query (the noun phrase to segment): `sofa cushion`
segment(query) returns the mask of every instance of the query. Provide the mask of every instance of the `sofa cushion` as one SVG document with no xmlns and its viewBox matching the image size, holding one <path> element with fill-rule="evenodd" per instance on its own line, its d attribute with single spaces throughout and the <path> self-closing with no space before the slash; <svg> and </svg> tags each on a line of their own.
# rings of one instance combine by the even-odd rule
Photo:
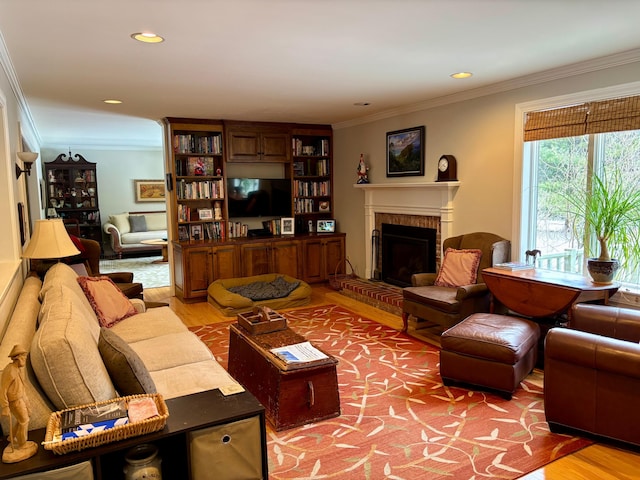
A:
<svg viewBox="0 0 640 480">
<path fill-rule="evenodd" d="M 129 215 L 130 229 L 131 232 L 142 232 L 147 231 L 147 225 L 145 216 L 141 215 Z"/>
<path fill-rule="evenodd" d="M 109 327 L 120 321 L 137 313 L 136 309 L 131 302 L 115 284 L 109 277 L 102 276 L 100 277 L 78 277 L 77 280 L 88 299 L 100 323 L 104 327 Z"/>
<path fill-rule="evenodd" d="M 114 384 L 121 396 L 149 393 L 156 393 L 156 387 L 146 367 L 140 358 L 125 341 L 108 328 L 101 328 L 98 344 L 98 348 L 102 358 Z"/>
<path fill-rule="evenodd" d="M 168 307 L 164 307 L 150 308 L 143 313 L 130 317 L 118 323 L 111 328 L 116 334 L 130 344 L 162 335 L 182 333 L 188 331 L 187 327 L 182 322 L 178 316 Z M 151 324 L 154 328 L 148 328 Z"/>
<path fill-rule="evenodd" d="M 167 230 L 167 217 L 165 212 L 161 212 L 157 213 L 149 213 L 144 215 L 146 221 L 147 229 L 151 231 L 156 230 L 156 231 L 163 230 Z"/>
<path fill-rule="evenodd" d="M 40 303 L 38 297 L 42 283 L 37 276 L 26 277 L 0 346 L 0 375 L 7 364 L 11 362 L 9 355 L 12 348 L 17 344 L 22 346 L 26 349 L 30 349 L 32 339 L 35 334 Z M 43 392 L 39 384 L 31 366 L 30 358 L 28 357 L 25 369 L 24 381 L 25 393 L 29 403 L 29 430 L 44 428 L 54 407 Z M 0 416 L 3 432 L 9 432 L 8 416 Z"/>
<path fill-rule="evenodd" d="M 40 325 L 31 344 L 31 364 L 42 388 L 57 409 L 63 409 L 76 405 L 108 400 L 116 397 L 116 390 L 105 367 L 97 347 L 100 328 L 97 320 L 89 321 L 82 316 L 87 315 L 72 298 L 66 285 L 60 285 L 61 296 L 48 295 L 47 302 L 42 306 L 40 314 Z"/>
<path fill-rule="evenodd" d="M 476 284 L 478 269 L 482 255 L 482 251 L 478 249 L 467 249 L 459 250 L 448 248 L 445 252 L 444 258 L 436 279 L 433 285 L 445 287 L 457 287 L 467 285 Z"/>
<path fill-rule="evenodd" d="M 44 302 L 48 291 L 53 288 L 56 296 L 60 294 L 59 286 L 63 285 L 73 292 L 76 298 L 87 310 L 93 312 L 92 308 L 81 287 L 77 281 L 78 275 L 72 267 L 61 262 L 54 265 L 48 269 L 44 279 L 40 293 L 40 300 Z"/>
<path fill-rule="evenodd" d="M 120 234 L 130 233 L 130 229 L 129 214 L 127 213 L 121 213 L 123 214 L 109 215 L 109 222 L 113 224 L 118 230 Z"/>
<path fill-rule="evenodd" d="M 121 245 L 126 248 L 128 246 L 134 244 L 138 246 L 144 240 L 158 240 L 156 239 L 166 238 L 166 230 L 148 230 L 144 232 L 132 232 L 122 235 L 121 236 Z M 152 245 L 145 245 L 145 247 L 152 248 L 159 248 Z"/>
<path fill-rule="evenodd" d="M 174 398 L 199 392 L 213 389 L 228 385 L 239 385 L 218 362 L 214 360 L 207 360 L 195 363 L 182 365 L 174 367 L 150 372 L 159 393 L 166 399 Z"/>
</svg>

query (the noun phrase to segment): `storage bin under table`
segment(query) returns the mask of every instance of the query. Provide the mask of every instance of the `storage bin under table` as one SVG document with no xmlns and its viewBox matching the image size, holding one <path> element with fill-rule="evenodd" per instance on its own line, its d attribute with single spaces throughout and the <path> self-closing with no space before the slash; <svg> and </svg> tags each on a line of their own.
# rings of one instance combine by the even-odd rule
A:
<svg viewBox="0 0 640 480">
<path fill-rule="evenodd" d="M 266 416 L 276 430 L 282 430 L 338 416 L 340 415 L 340 403 L 337 379 L 337 360 L 328 354 L 328 358 L 303 364 L 287 364 L 269 351 L 273 348 L 304 342 L 305 338 L 288 328 L 273 332 L 256 335 L 252 335 L 240 325 L 234 323 L 230 328 L 229 358 L 228 363 L 229 373 L 257 398 L 265 406 Z"/>
</svg>

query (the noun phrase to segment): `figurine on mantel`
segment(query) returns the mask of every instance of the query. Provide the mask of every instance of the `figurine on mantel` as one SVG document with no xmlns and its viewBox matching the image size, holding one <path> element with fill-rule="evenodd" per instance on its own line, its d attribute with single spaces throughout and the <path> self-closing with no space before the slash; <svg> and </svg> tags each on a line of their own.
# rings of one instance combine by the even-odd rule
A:
<svg viewBox="0 0 640 480">
<path fill-rule="evenodd" d="M 360 158 L 357 170 L 358 176 L 357 184 L 367 184 L 369 183 L 368 174 L 369 173 L 367 173 L 369 169 L 366 165 L 364 161 L 364 154 L 360 154 Z"/>
<path fill-rule="evenodd" d="M 2 459 L 3 463 L 15 463 L 29 458 L 36 454 L 38 446 L 35 442 L 27 440 L 29 417 L 29 412 L 23 377 L 24 373 L 24 367 L 26 363 L 27 351 L 19 345 L 15 345 L 9 355 L 13 361 L 4 368 L 0 382 L 0 404 L 2 409 L 1 414 L 9 418 L 9 445 L 3 450 Z"/>
</svg>

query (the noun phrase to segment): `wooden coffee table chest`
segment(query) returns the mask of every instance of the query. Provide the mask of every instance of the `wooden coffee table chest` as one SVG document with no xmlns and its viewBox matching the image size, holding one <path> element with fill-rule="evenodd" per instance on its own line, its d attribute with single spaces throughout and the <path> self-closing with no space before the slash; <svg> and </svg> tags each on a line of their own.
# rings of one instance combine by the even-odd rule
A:
<svg viewBox="0 0 640 480">
<path fill-rule="evenodd" d="M 304 364 L 288 364 L 269 351 L 273 348 L 305 342 L 305 338 L 288 328 L 275 332 L 253 335 L 236 323 L 230 326 L 229 358 L 228 363 L 229 373 L 257 398 L 265 408 L 266 417 L 277 431 L 290 428 L 340 415 L 340 403 L 336 372 L 337 359 L 327 354 L 328 358 Z"/>
</svg>

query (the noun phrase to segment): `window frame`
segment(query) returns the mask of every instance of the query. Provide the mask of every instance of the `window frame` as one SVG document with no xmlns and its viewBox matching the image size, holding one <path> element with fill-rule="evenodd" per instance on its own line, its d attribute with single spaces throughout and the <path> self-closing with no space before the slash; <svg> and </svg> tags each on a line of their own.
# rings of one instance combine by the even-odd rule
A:
<svg viewBox="0 0 640 480">
<path fill-rule="evenodd" d="M 627 96 L 640 95 L 640 81 L 600 89 L 578 92 L 571 94 L 547 98 L 516 104 L 515 109 L 514 158 L 512 229 L 512 249 L 514 260 L 522 261 L 532 230 L 532 217 L 531 212 L 537 203 L 537 192 L 529 187 L 535 179 L 536 171 L 531 148 L 525 148 L 524 135 L 524 120 L 527 112 L 555 108 L 559 108 L 590 101 L 598 101 Z M 640 292 L 631 291 L 626 288 L 624 292 L 620 292 L 613 298 L 621 303 L 637 306 L 640 301 Z"/>
</svg>

